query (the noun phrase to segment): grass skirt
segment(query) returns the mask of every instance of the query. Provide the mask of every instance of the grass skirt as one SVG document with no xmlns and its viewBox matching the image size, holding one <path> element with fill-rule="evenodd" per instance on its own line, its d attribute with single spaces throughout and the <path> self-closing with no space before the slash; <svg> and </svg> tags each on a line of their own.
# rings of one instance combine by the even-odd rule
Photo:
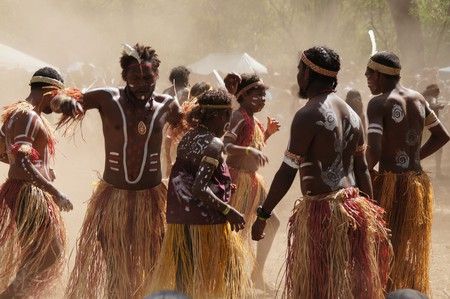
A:
<svg viewBox="0 0 450 299">
<path fill-rule="evenodd" d="M 77 242 L 77 250 L 74 268 L 71 274 L 66 292 L 68 298 L 142 298 L 145 294 L 155 262 L 159 254 L 165 228 L 166 188 L 161 184 L 151 189 L 137 191 L 117 189 L 101 180 L 96 187 L 90 200 L 79 238 Z"/>
<path fill-rule="evenodd" d="M 60 214 L 60 210 L 54 202 L 52 196 L 29 182 L 18 180 L 8 180 L 1 186 L 0 195 L 0 293 L 7 287 L 17 275 L 22 275 L 21 280 L 27 285 L 16 285 L 15 289 L 20 290 L 17 295 L 38 297 L 51 288 L 54 284 L 56 279 L 60 277 L 64 259 L 64 251 L 66 242 L 65 229 Z"/>
<path fill-rule="evenodd" d="M 401 174 L 396 174 L 389 172 L 381 174 L 375 174 L 373 177 L 373 184 L 375 192 L 375 198 L 386 211 L 385 217 L 392 232 L 392 244 L 394 251 L 394 260 L 388 285 L 388 290 L 391 291 L 402 288 L 409 288 L 414 289 L 426 294 L 430 295 L 429 276 L 429 264 L 431 244 L 431 234 L 433 194 L 430 179 L 426 173 L 409 172 Z"/>
<path fill-rule="evenodd" d="M 237 187 L 230 200 L 230 205 L 235 208 L 244 215 L 244 217 L 246 224 L 245 229 L 242 231 L 245 236 L 245 238 L 251 240 L 251 226 L 256 219 L 256 209 L 264 200 L 266 196 L 265 184 L 262 176 L 254 172 L 248 172 L 230 168 L 230 172 L 233 183 Z"/>
<path fill-rule="evenodd" d="M 332 193 L 305 198 L 296 202 L 293 213 L 289 221 L 288 242 L 288 252 L 286 268 L 286 280 L 283 296 L 289 298 L 302 298 L 306 299 L 327 298 L 384 298 L 384 290 L 388 275 L 392 251 L 383 219 L 383 210 L 365 198 L 360 196 L 356 188 L 348 188 Z"/>
<path fill-rule="evenodd" d="M 239 235 L 231 231 L 230 225 L 228 224 L 201 225 L 168 224 L 167 230 L 160 255 L 153 275 L 151 291 L 155 292 L 163 290 L 174 290 L 182 292 L 194 299 L 201 298 L 252 298 L 252 293 L 250 275 L 245 266 L 247 255 L 242 239 Z"/>
</svg>

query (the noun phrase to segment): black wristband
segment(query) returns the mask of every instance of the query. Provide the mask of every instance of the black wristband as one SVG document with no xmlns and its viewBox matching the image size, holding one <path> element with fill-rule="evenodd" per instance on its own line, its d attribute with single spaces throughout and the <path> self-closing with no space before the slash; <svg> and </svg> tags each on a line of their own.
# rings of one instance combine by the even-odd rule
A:
<svg viewBox="0 0 450 299">
<path fill-rule="evenodd" d="M 258 218 L 264 219 L 265 220 L 269 219 L 272 215 L 272 213 L 270 212 L 265 211 L 262 207 L 263 206 L 259 206 L 256 211 Z"/>
</svg>

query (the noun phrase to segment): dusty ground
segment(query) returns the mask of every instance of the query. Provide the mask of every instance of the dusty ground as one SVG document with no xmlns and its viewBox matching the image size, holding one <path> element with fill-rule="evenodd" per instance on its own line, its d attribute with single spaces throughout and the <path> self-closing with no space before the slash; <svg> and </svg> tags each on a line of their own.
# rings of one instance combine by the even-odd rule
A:
<svg viewBox="0 0 450 299">
<path fill-rule="evenodd" d="M 68 240 L 68 265 L 65 270 L 65 274 L 61 282 L 60 289 L 66 284 L 69 271 L 72 266 L 75 255 L 73 251 L 77 235 L 82 223 L 86 207 L 86 203 L 92 191 L 93 184 L 102 170 L 104 161 L 103 142 L 96 112 L 92 112 L 86 119 L 84 129 L 85 143 L 78 136 L 75 141 L 61 138 L 57 148 L 55 170 L 57 178 L 56 185 L 69 196 L 75 207 L 71 213 L 64 213 L 64 219 L 66 224 Z M 433 231 L 433 242 L 431 268 L 431 282 L 434 298 L 450 298 L 450 203 L 448 199 L 450 195 L 450 179 L 443 181 L 434 180 L 436 194 Z M 265 273 L 267 280 L 275 285 L 279 283 L 280 279 L 279 273 L 283 266 L 286 242 L 286 224 L 295 200 L 300 196 L 298 178 L 292 188 L 276 210 L 281 219 L 281 226 L 274 243 L 274 247 L 271 251 Z M 282 130 L 270 140 L 265 152 L 269 157 L 271 163 L 261 171 L 269 184 L 280 163 L 282 155 L 286 145 L 291 116 L 278 115 L 283 125 Z M 434 167 L 434 158 L 424 161 L 424 168 L 431 171 Z M 449 156 L 447 152 L 443 159 L 446 172 L 450 177 Z M 0 168 L 0 178 L 5 179 L 7 171 L 7 166 L 3 164 Z M 54 298 L 62 298 L 62 291 L 60 290 L 54 294 Z M 261 114 L 260 119 L 265 121 L 265 115 Z"/>
</svg>

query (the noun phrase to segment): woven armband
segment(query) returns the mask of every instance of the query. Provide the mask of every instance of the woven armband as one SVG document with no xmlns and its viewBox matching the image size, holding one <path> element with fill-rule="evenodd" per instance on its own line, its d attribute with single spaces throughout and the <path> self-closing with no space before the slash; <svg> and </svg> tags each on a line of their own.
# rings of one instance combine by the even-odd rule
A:
<svg viewBox="0 0 450 299">
<path fill-rule="evenodd" d="M 436 126 L 440 123 L 440 121 L 434 112 L 433 110 L 425 119 L 425 120 L 424 124 L 425 128 L 429 129 Z"/>
<path fill-rule="evenodd" d="M 283 162 L 292 168 L 297 169 L 301 168 L 300 167 L 300 164 L 303 162 L 304 158 L 299 155 L 294 154 L 286 150 L 285 153 L 283 160 Z"/>
</svg>

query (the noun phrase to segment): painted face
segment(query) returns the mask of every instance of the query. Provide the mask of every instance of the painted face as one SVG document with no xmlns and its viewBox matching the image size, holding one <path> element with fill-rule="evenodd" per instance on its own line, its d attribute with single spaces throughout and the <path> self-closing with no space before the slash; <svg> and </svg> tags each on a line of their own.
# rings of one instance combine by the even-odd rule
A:
<svg viewBox="0 0 450 299">
<path fill-rule="evenodd" d="M 379 86 L 378 79 L 379 79 L 378 72 L 376 72 L 369 68 L 367 68 L 365 74 L 367 81 L 367 83 L 368 87 L 373 95 L 380 94 L 379 89 L 378 84 Z"/>
<path fill-rule="evenodd" d="M 140 64 L 136 63 L 129 66 L 126 73 L 126 81 L 129 88 L 132 93 L 136 98 L 140 100 L 147 101 L 153 94 L 158 77 L 158 73 L 153 70 L 151 63 L 147 62 L 143 62 Z"/>
<path fill-rule="evenodd" d="M 247 107 L 248 107 L 255 113 L 260 111 L 264 108 L 265 104 L 266 90 L 263 88 L 256 88 L 258 89 L 253 89 L 247 92 L 247 93 L 244 98 L 243 104 Z"/>
<path fill-rule="evenodd" d="M 302 64 L 301 60 L 298 66 L 297 81 L 299 88 L 298 96 L 301 98 L 306 99 L 307 97 L 306 91 L 308 83 L 308 79 L 305 73 L 306 69 L 303 63 Z"/>
</svg>

